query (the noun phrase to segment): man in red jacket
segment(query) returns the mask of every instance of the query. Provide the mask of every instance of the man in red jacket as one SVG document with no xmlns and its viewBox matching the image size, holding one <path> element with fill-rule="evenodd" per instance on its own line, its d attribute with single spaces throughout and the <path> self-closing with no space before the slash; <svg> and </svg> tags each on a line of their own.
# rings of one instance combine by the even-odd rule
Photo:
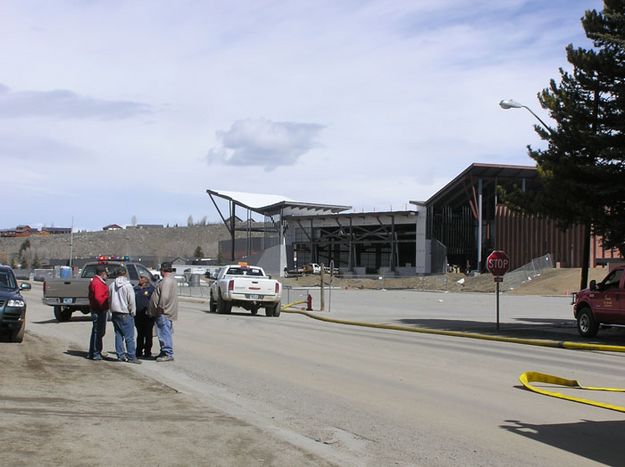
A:
<svg viewBox="0 0 625 467">
<path fill-rule="evenodd" d="M 89 296 L 90 306 L 92 313 L 92 328 L 89 349 L 88 358 L 95 361 L 102 360 L 103 337 L 104 337 L 106 330 L 107 313 L 109 308 L 109 289 L 105 281 L 107 274 L 105 265 L 96 265 L 96 274 L 91 280 L 89 286 Z"/>
</svg>

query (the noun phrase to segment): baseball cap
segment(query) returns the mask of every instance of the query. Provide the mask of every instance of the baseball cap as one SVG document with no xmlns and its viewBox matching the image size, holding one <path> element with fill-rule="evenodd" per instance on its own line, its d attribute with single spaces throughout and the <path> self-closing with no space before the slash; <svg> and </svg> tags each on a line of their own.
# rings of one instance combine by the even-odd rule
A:
<svg viewBox="0 0 625 467">
<path fill-rule="evenodd" d="M 171 262 L 163 262 L 161 265 L 160 270 L 164 272 L 171 272 L 173 271 L 173 267 Z"/>
<path fill-rule="evenodd" d="M 103 272 L 107 272 L 106 267 L 105 265 L 96 265 L 96 274 L 101 274 Z"/>
</svg>

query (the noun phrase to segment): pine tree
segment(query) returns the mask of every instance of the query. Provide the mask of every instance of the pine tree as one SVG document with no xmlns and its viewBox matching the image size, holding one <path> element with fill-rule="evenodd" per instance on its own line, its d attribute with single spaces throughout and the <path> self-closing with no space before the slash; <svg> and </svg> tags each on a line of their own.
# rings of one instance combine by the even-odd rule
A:
<svg viewBox="0 0 625 467">
<path fill-rule="evenodd" d="M 201 246 L 197 246 L 195 250 L 193 255 L 194 257 L 199 259 L 204 257 L 204 254 L 202 249 Z"/>
<path fill-rule="evenodd" d="M 577 224 L 586 225 L 594 233 L 602 236 L 604 248 L 617 248 L 625 257 L 625 0 L 605 0 L 603 12 L 586 11 L 582 23 L 586 36 L 593 42 L 593 49 L 576 48 L 571 44 L 566 47 L 567 59 L 572 66 L 571 73 L 560 68 L 560 83 L 551 80 L 548 88 L 537 95 L 541 106 L 548 111 L 557 125 L 551 129 L 535 126 L 537 134 L 549 144 L 546 150 L 535 150 L 528 146 L 530 156 L 536 161 L 541 189 L 530 193 L 515 192 L 507 195 L 505 200 L 514 208 L 555 218 L 562 228 Z"/>
</svg>

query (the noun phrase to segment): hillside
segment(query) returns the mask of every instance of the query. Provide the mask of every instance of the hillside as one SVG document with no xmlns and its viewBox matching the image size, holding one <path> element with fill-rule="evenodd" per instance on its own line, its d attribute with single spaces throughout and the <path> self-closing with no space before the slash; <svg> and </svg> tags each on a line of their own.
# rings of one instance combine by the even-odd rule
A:
<svg viewBox="0 0 625 467">
<path fill-rule="evenodd" d="M 101 254 L 115 255 L 166 257 L 191 257 L 199 245 L 206 257 L 217 257 L 218 251 L 218 242 L 229 238 L 228 232 L 223 224 L 210 224 L 203 226 L 155 228 L 147 229 L 130 229 L 75 233 L 73 237 L 73 257 L 78 258 L 94 257 Z M 35 255 L 40 259 L 61 258 L 69 258 L 70 252 L 70 234 L 43 237 L 33 236 L 26 238 L 0 238 L 0 262 L 9 262 L 11 257 L 17 254 L 24 241 L 28 240 L 31 248 L 26 250 L 31 262 Z"/>
</svg>

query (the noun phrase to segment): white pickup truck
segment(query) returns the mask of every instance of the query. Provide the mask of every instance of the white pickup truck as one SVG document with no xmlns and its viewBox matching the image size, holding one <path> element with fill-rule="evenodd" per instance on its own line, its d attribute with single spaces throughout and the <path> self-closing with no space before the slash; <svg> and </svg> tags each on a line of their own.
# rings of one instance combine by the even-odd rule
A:
<svg viewBox="0 0 625 467">
<path fill-rule="evenodd" d="M 210 288 L 210 312 L 230 313 L 233 306 L 238 306 L 250 311 L 255 316 L 261 307 L 265 308 L 265 314 L 269 317 L 276 317 L 280 316 L 281 283 L 265 274 L 264 270 L 257 266 L 250 266 L 245 263 L 236 264 L 223 266 L 216 274 Z"/>
</svg>

